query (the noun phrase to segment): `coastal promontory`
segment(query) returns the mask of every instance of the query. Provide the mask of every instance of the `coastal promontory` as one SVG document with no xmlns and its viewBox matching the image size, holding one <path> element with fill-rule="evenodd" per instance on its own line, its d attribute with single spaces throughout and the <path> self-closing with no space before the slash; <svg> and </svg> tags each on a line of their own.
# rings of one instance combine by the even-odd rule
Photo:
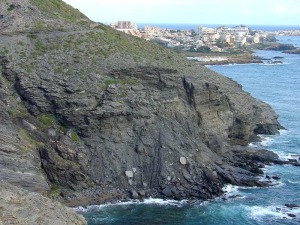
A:
<svg viewBox="0 0 300 225">
<path fill-rule="evenodd" d="M 28 224 L 23 219 L 30 216 L 20 204 L 32 204 L 32 197 L 44 202 L 43 206 L 60 217 L 61 210 L 54 210 L 57 201 L 69 206 L 96 204 L 133 198 L 156 197 L 178 199 L 210 199 L 222 194 L 222 187 L 226 184 L 266 186 L 256 177 L 260 172 L 261 163 L 278 159 L 270 153 L 248 150 L 249 141 L 258 140 L 258 134 L 275 134 L 281 127 L 277 120 L 277 115 L 269 105 L 254 98 L 237 83 L 179 55 L 171 50 L 132 36 L 114 30 L 102 24 L 93 22 L 85 16 L 60 0 L 5 0 L 0 2 L 0 60 L 1 64 L 0 85 L 0 168 L 1 190 L 7 197 L 0 197 L 0 215 L 10 218 L 20 224 Z M 64 224 L 81 224 L 83 219 L 65 208 L 69 220 Z M 43 211 L 34 210 L 40 224 L 47 224 L 47 215 Z M 18 213 L 8 210 L 15 205 Z"/>
</svg>

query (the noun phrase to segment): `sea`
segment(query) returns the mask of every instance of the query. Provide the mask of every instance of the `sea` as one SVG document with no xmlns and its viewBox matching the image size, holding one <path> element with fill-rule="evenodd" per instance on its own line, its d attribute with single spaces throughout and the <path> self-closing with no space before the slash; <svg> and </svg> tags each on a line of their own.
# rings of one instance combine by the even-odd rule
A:
<svg viewBox="0 0 300 225">
<path fill-rule="evenodd" d="M 276 175 L 281 178 L 273 182 L 274 186 L 266 188 L 254 187 L 250 188 L 228 185 L 224 187 L 225 195 L 211 201 L 204 202 L 196 201 L 192 202 L 167 200 L 148 198 L 143 202 L 129 202 L 76 208 L 76 211 L 83 215 L 90 225 L 190 225 L 287 225 L 300 224 L 300 208 L 288 208 L 285 204 L 300 204 L 300 168 L 289 165 L 272 165 L 264 168 L 265 175 L 261 179 L 266 175 Z M 227 65 L 209 66 L 209 68 L 240 83 L 245 91 L 249 92 L 253 96 L 266 102 L 272 106 L 279 115 L 279 121 L 286 129 L 280 131 L 279 135 L 271 136 L 263 135 L 261 143 L 251 143 L 250 145 L 257 148 L 264 148 L 276 152 L 283 160 L 299 158 L 300 150 L 300 55 L 287 54 L 275 51 L 256 51 L 255 55 L 270 59 L 277 57 L 281 57 L 282 64 L 272 64 L 267 61 L 261 64 Z M 300 37 L 280 36 L 276 38 L 281 43 L 293 44 L 300 47 Z"/>
<path fill-rule="evenodd" d="M 146 26 L 150 26 L 154 27 L 165 28 L 173 30 L 196 30 L 198 26 L 202 26 L 212 28 L 216 28 L 220 26 L 234 27 L 242 24 L 171 24 L 153 23 L 137 23 L 138 28 L 142 28 Z M 297 25 L 290 26 L 292 25 L 279 25 L 281 26 L 275 25 L 263 25 L 247 24 L 243 24 L 253 30 L 259 30 L 273 32 L 273 31 L 286 30 L 298 30 L 300 29 L 300 25 L 296 26 Z"/>
</svg>

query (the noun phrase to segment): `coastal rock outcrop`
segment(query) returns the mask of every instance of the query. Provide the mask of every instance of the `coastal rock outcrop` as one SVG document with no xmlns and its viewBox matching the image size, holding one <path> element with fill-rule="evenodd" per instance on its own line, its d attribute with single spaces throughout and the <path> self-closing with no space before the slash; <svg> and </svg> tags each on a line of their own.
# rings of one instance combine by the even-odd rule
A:
<svg viewBox="0 0 300 225">
<path fill-rule="evenodd" d="M 50 225 L 86 225 L 86 222 L 83 217 L 75 213 L 73 209 L 67 208 L 60 203 L 51 201 L 49 198 L 44 197 L 37 193 L 27 191 L 21 188 L 2 182 L 0 184 L 0 224 L 29 225 L 29 224 Z"/>
<path fill-rule="evenodd" d="M 198 199 L 209 199 L 222 194 L 222 186 L 227 183 L 251 186 L 255 185 L 266 186 L 255 177 L 260 173 L 258 161 L 266 161 L 267 154 L 248 152 L 240 146 L 245 146 L 259 134 L 276 134 L 282 127 L 277 120 L 277 114 L 265 103 L 251 97 L 249 93 L 244 92 L 239 84 L 196 63 L 188 61 L 172 51 L 143 40 L 121 33 L 101 24 L 90 27 L 90 21 L 72 11 L 79 18 L 70 21 L 69 14 L 51 15 L 49 9 L 43 6 L 52 7 L 56 11 L 68 6 L 59 1 L 62 7 L 52 6 L 48 0 L 8 0 L 0 2 L 4 17 L 0 33 L 1 65 L 0 84 L 1 108 L 2 134 L 0 134 L 0 153 L 2 157 L 0 176 L 3 180 L 29 190 L 41 192 L 53 190 L 50 197 L 64 202 L 70 206 L 105 202 L 114 199 L 138 198 L 141 192 L 144 196 Z M 10 21 L 17 15 L 24 25 Z M 56 26 L 49 27 L 49 20 Z M 25 13 L 32 9 L 37 13 Z"/>
</svg>

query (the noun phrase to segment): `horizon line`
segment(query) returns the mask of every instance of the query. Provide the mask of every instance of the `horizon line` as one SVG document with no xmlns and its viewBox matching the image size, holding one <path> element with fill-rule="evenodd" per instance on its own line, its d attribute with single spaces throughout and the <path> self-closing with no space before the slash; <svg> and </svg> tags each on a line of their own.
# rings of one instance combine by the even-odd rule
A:
<svg viewBox="0 0 300 225">
<path fill-rule="evenodd" d="M 136 22 L 132 20 L 115 20 L 117 21 L 113 21 L 115 22 L 120 21 L 130 21 L 135 23 L 136 24 L 153 24 L 170 25 L 234 25 L 255 26 L 282 26 L 295 27 L 299 27 L 300 30 L 300 23 L 299 25 L 283 24 L 254 24 L 236 23 L 182 23 L 160 22 Z M 108 24 L 114 22 L 100 22 L 101 23 Z"/>
</svg>

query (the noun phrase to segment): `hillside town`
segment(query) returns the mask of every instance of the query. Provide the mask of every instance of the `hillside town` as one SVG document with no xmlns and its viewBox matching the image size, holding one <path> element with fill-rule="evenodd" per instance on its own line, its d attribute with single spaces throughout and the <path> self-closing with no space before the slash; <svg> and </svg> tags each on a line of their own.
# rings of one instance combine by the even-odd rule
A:
<svg viewBox="0 0 300 225">
<path fill-rule="evenodd" d="M 174 48 L 179 50 L 197 52 L 227 52 L 236 49 L 240 49 L 255 44 L 277 41 L 274 37 L 276 35 L 286 35 L 288 34 L 299 35 L 300 31 L 291 31 L 271 32 L 251 30 L 249 27 L 241 25 L 230 28 L 231 27 L 222 26 L 215 28 L 200 26 L 193 30 L 174 30 L 165 28 L 146 26 L 139 29 L 135 23 L 128 21 L 118 21 L 117 23 L 109 25 L 113 28 L 144 39 L 157 42 L 168 47 Z"/>
</svg>

